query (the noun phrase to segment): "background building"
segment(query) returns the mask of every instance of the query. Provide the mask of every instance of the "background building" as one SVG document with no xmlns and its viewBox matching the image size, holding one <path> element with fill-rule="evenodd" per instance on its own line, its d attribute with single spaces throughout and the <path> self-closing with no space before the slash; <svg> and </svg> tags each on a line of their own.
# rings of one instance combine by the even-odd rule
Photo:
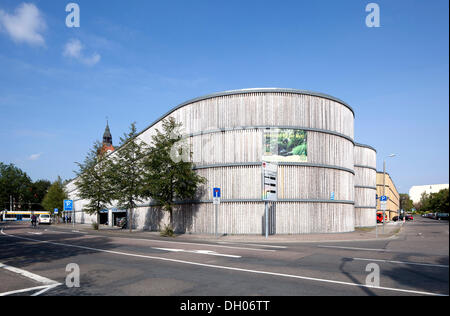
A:
<svg viewBox="0 0 450 316">
<path fill-rule="evenodd" d="M 388 198 L 386 214 L 391 221 L 393 217 L 399 215 L 400 205 L 400 196 L 398 191 L 390 175 L 386 171 L 385 186 L 385 194 Z M 383 196 L 383 172 L 377 172 L 377 180 L 376 184 L 377 188 L 377 193 L 378 197 Z M 377 211 L 381 211 L 380 201 L 378 198 L 377 203 Z"/>
<path fill-rule="evenodd" d="M 429 194 L 432 193 L 436 193 L 444 189 L 449 189 L 449 184 L 435 184 L 433 185 L 429 185 L 413 186 L 409 191 L 409 196 L 413 203 L 417 203 L 420 202 L 423 193 Z"/>
<path fill-rule="evenodd" d="M 269 213 L 270 234 L 332 233 L 353 231 L 355 226 L 372 226 L 375 220 L 374 203 L 371 196 L 375 196 L 376 183 L 374 175 L 376 156 L 374 149 L 364 145 L 355 150 L 354 133 L 354 111 L 348 104 L 332 96 L 301 90 L 269 88 L 228 91 L 205 96 L 188 101 L 176 107 L 140 133 L 137 137 L 148 144 L 157 129 L 161 130 L 162 120 L 170 116 L 182 123 L 192 152 L 196 171 L 207 180 L 196 201 L 182 201 L 174 213 L 175 231 L 191 233 L 214 233 L 215 222 L 212 189 L 219 186 L 222 190 L 222 203 L 219 208 L 218 229 L 221 234 L 264 234 L 264 202 L 262 198 L 262 161 L 272 161 L 278 163 L 278 201 L 272 204 Z M 134 213 L 133 224 L 137 229 L 159 230 L 168 220 L 168 216 L 150 201 L 138 206 Z M 75 210 L 81 210 L 86 202 L 77 198 L 77 190 L 73 180 L 67 187 L 70 197 L 75 200 Z M 90 222 L 96 218 L 80 212 L 77 216 L 77 221 Z M 355 169 L 359 180 L 355 183 Z M 359 200 L 355 201 L 355 189 Z M 355 214 L 355 202 L 359 208 Z M 358 158 L 355 163 L 355 151 Z"/>
</svg>

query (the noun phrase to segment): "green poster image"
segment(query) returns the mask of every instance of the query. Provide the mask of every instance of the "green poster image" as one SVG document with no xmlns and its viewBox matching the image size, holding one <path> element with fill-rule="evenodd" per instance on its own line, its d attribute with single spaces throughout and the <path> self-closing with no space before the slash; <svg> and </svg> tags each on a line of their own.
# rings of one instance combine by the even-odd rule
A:
<svg viewBox="0 0 450 316">
<path fill-rule="evenodd" d="M 273 130 L 268 130 L 264 132 L 264 146 L 263 161 L 274 162 L 307 162 L 307 134 L 305 130 L 289 129 L 277 129 Z"/>
</svg>

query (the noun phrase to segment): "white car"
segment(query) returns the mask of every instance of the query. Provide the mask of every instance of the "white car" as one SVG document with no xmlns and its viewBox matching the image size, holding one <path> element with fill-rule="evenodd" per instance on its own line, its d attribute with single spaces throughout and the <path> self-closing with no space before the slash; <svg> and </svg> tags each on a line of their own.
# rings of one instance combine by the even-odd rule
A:
<svg viewBox="0 0 450 316">
<path fill-rule="evenodd" d="M 38 220 L 39 224 L 48 224 L 50 225 L 52 221 L 51 216 L 48 214 L 40 214 Z"/>
</svg>

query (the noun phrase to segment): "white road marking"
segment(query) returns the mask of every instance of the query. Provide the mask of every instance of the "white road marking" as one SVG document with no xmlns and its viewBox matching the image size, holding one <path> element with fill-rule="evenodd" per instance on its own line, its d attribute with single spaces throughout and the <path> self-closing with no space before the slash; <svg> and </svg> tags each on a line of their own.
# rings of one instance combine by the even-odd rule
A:
<svg viewBox="0 0 450 316">
<path fill-rule="evenodd" d="M 338 281 L 316 278 L 272 272 L 267 271 L 253 270 L 234 267 L 208 264 L 193 262 L 188 261 L 143 255 L 107 250 L 77 245 L 38 240 L 25 237 L 17 236 L 4 233 L 2 228 L 1 233 L 4 235 L 15 238 L 34 241 L 40 243 L 47 243 L 62 246 L 84 249 L 94 251 L 107 253 L 126 256 L 156 260 L 190 265 L 201 266 L 211 268 L 243 272 L 266 275 L 305 280 L 318 282 L 335 284 L 374 289 L 381 290 L 391 291 L 434 296 L 449 296 L 444 294 L 402 289 L 383 287 L 379 287 L 368 285 Z"/>
<path fill-rule="evenodd" d="M 276 248 L 281 249 L 286 249 L 289 247 L 283 246 L 268 245 L 262 244 L 252 244 L 248 243 L 230 242 L 217 242 L 220 244 L 229 244 L 242 245 L 246 245 L 260 247 Z"/>
<path fill-rule="evenodd" d="M 422 263 L 409 262 L 395 261 L 378 259 L 374 259 L 358 258 L 351 258 L 354 260 L 380 262 L 390 263 L 399 264 L 414 265 L 425 266 L 438 267 L 445 268 L 449 268 L 449 266 L 447 265 L 432 264 Z"/>
<path fill-rule="evenodd" d="M 192 245 L 197 246 L 195 245 L 210 247 L 217 247 L 233 249 L 238 249 L 255 251 L 270 252 L 274 252 L 277 250 L 269 249 L 258 249 L 245 247 L 227 246 L 215 244 L 198 243 L 186 242 L 173 241 L 159 240 L 139 238 L 130 238 L 118 236 L 111 236 L 114 238 L 132 240 L 136 240 L 152 242 L 166 243 L 183 244 L 188 245 Z M 283 246 L 264 245 L 256 244 L 244 244 L 249 245 L 261 247 L 282 248 L 288 248 Z M 87 232 L 73 230 L 71 231 L 75 233 L 88 234 Z M 70 234 L 70 232 L 57 231 L 51 230 L 51 232 L 60 233 Z M 229 242 L 219 242 L 221 243 L 225 243 L 234 244 Z M 95 236 L 93 235 L 86 235 L 89 236 Z"/>
<path fill-rule="evenodd" d="M 192 253 L 208 255 L 218 256 L 236 258 L 241 258 L 241 256 L 225 254 L 217 253 L 213 251 L 205 250 L 186 250 L 182 249 L 164 248 L 159 248 L 153 247 L 153 249 L 168 251 L 173 252 L 181 252 Z"/>
<path fill-rule="evenodd" d="M 57 283 L 57 282 L 47 278 L 38 275 L 27 271 L 25 270 L 9 266 L 2 263 L 0 263 L 0 268 L 10 271 L 14 273 L 19 274 L 25 277 L 33 280 L 37 282 L 42 283 L 45 285 L 51 285 Z"/>
<path fill-rule="evenodd" d="M 0 293 L 0 297 L 2 296 L 6 296 L 15 294 L 29 292 L 39 290 L 44 290 L 46 291 L 53 287 L 54 286 L 45 285 L 44 286 L 40 286 L 29 288 L 28 288 L 17 290 L 6 292 Z M 36 293 L 35 293 L 31 296 L 38 296 L 35 294 L 41 294 L 40 292 Z"/>
<path fill-rule="evenodd" d="M 86 234 L 87 237 L 89 235 L 87 235 L 88 233 L 80 231 L 73 231 L 75 230 L 69 231 L 63 231 L 53 230 L 49 230 L 49 232 L 56 233 L 67 234 L 78 233 L 82 234 Z"/>
<path fill-rule="evenodd" d="M 9 266 L 2 263 L 0 263 L 0 267 L 11 272 L 15 273 L 39 283 L 45 284 L 42 286 L 35 287 L 0 293 L 0 296 L 5 296 L 20 293 L 28 292 L 36 290 L 42 290 L 32 295 L 33 296 L 37 296 L 62 284 L 55 281 L 39 275 L 29 272 L 25 270 L 14 267 Z M 3 234 L 3 229 L 2 232 Z"/>
<path fill-rule="evenodd" d="M 38 235 L 42 235 L 44 233 L 40 232 L 27 232 L 30 234 Z"/>
<path fill-rule="evenodd" d="M 60 285 L 62 284 L 58 283 L 53 285 L 48 286 L 40 291 L 31 295 L 32 296 L 38 296 L 50 290 L 59 286 Z"/>
<path fill-rule="evenodd" d="M 177 244 L 182 245 L 182 244 L 186 245 L 190 245 L 208 247 L 217 247 L 233 249 L 249 250 L 254 251 L 270 252 L 274 252 L 277 250 L 267 249 L 257 249 L 253 248 L 241 247 L 227 246 L 214 244 L 196 243 L 187 242 L 169 241 L 162 240 L 144 239 L 135 238 L 119 237 L 114 236 L 114 238 L 133 240 L 137 240 L 150 242 L 169 243 Z"/>
<path fill-rule="evenodd" d="M 338 246 L 329 246 L 319 245 L 318 248 L 329 248 L 342 249 L 355 250 L 370 251 L 387 252 L 392 252 L 390 251 L 385 249 L 381 249 L 365 248 L 348 247 Z"/>
</svg>

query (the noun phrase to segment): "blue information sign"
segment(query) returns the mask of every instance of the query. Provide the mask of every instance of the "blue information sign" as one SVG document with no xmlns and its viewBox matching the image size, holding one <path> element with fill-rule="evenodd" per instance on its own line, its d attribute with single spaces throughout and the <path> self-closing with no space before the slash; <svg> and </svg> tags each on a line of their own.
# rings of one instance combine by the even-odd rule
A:
<svg viewBox="0 0 450 316">
<path fill-rule="evenodd" d="M 213 191 L 213 197 L 216 198 L 220 198 L 221 196 L 221 189 L 219 188 L 214 188 Z"/>
<path fill-rule="evenodd" d="M 73 211 L 73 200 L 64 200 L 64 211 Z"/>
</svg>

